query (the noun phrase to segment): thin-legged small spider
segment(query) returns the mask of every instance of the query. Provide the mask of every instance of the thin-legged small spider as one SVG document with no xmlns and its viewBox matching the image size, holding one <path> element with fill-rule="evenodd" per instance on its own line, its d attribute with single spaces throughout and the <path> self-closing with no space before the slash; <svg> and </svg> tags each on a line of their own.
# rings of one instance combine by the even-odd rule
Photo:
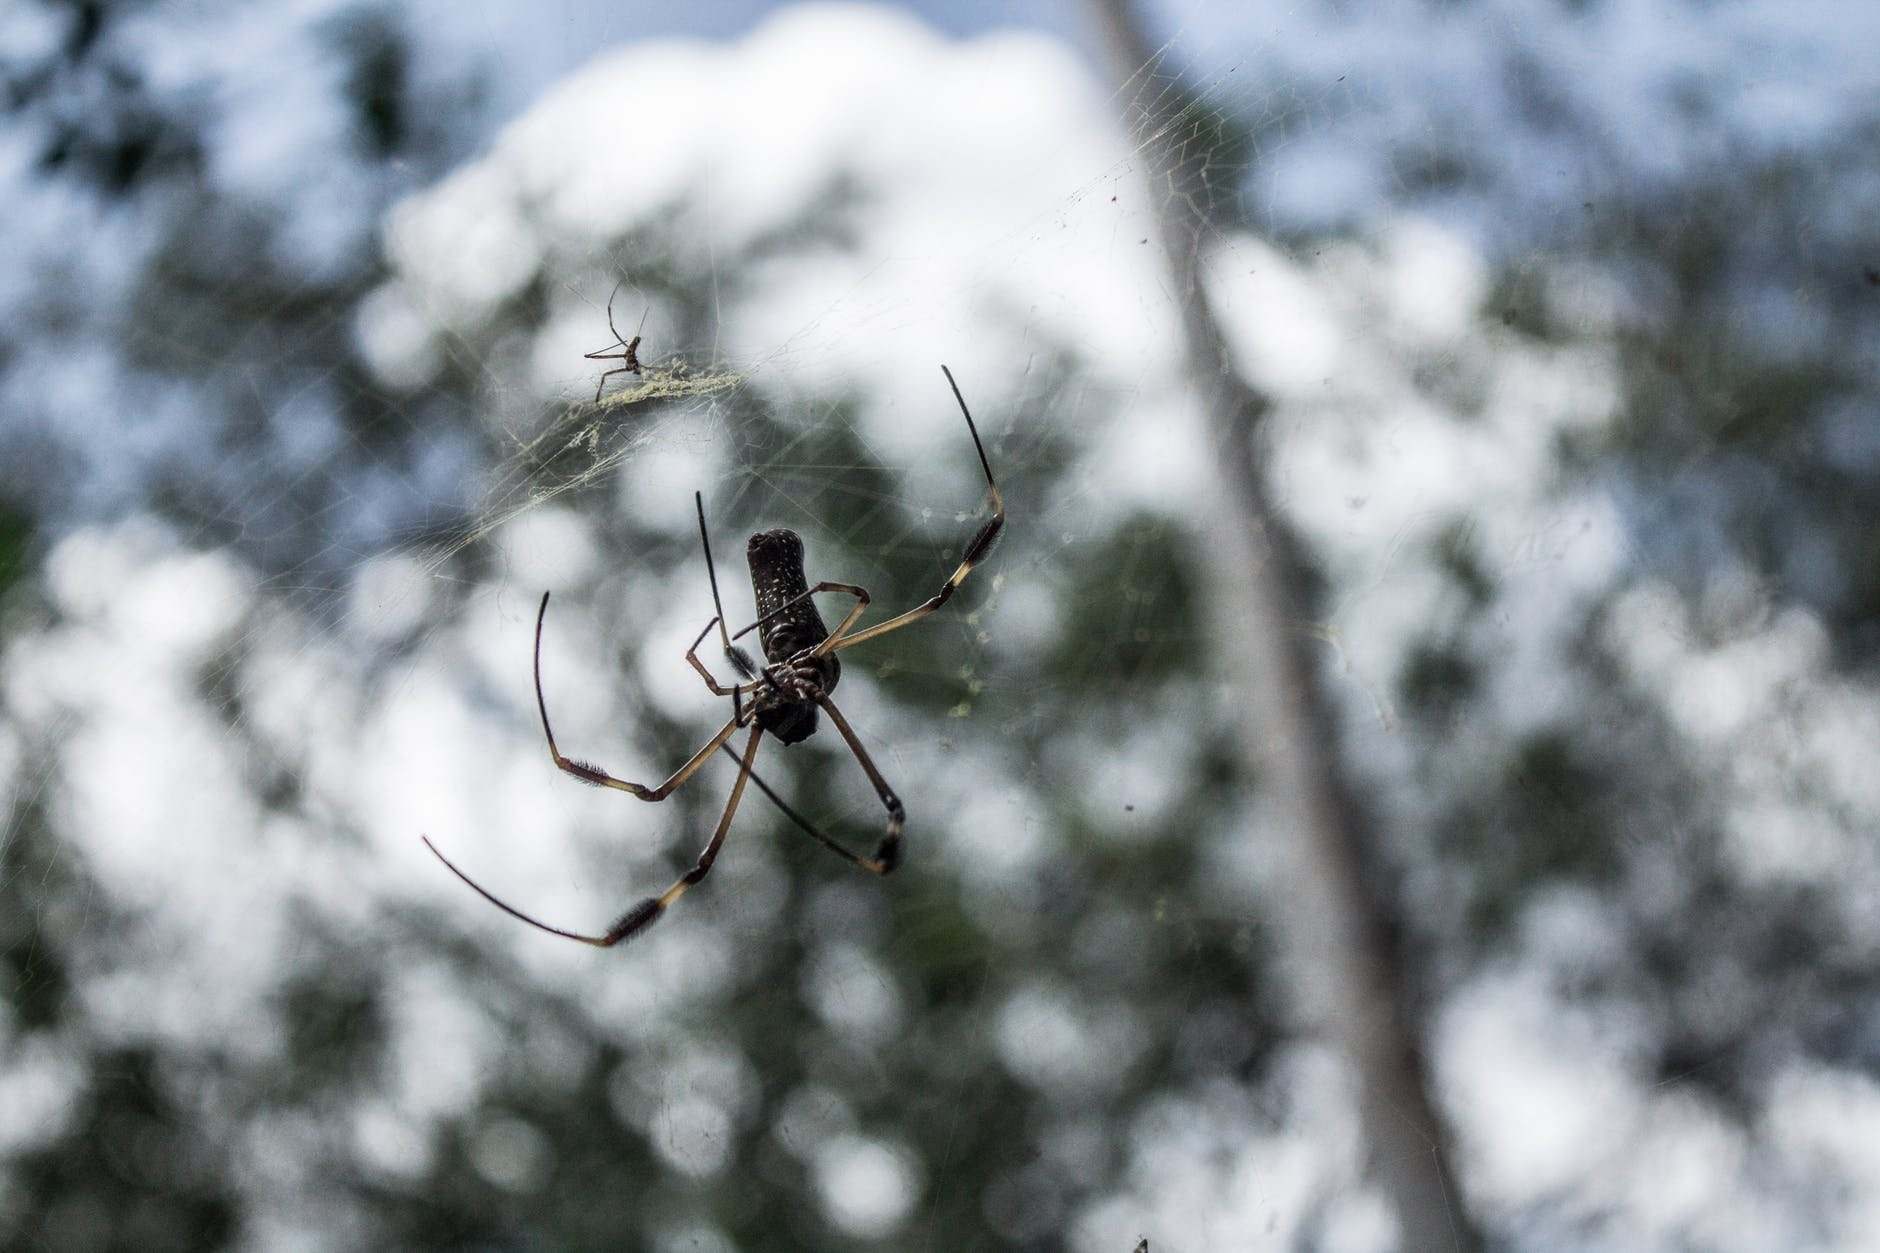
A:
<svg viewBox="0 0 1880 1253">
<path fill-rule="evenodd" d="M 645 312 L 633 338 L 629 341 L 623 338 L 614 325 L 611 312 L 612 300 L 618 289 L 618 284 L 608 303 L 607 314 L 610 329 L 615 335 L 617 344 L 624 349 L 620 352 L 612 352 L 610 348 L 584 354 L 584 360 L 621 360 L 624 365 L 609 370 L 602 375 L 597 387 L 595 403 L 599 402 L 607 379 L 617 373 L 629 372 L 640 377 L 643 372 L 637 356 L 637 348 L 642 339 L 639 330 L 643 329 L 646 316 Z"/>
<path fill-rule="evenodd" d="M 640 900 L 601 934 L 590 935 L 550 926 L 502 901 L 456 867 L 425 836 L 423 842 L 456 875 L 497 908 L 542 931 L 595 946 L 610 947 L 632 937 L 658 919 L 686 891 L 710 874 L 749 780 L 755 783 L 793 822 L 826 847 L 860 868 L 884 876 L 899 864 L 905 816 L 903 807 L 831 696 L 842 671 L 836 653 L 908 626 L 943 606 L 993 546 L 1005 523 L 1004 505 L 970 412 L 949 370 L 942 367 L 967 423 L 986 481 L 991 515 L 968 543 L 961 562 L 935 595 L 900 615 L 858 632 L 854 627 L 870 603 L 870 594 L 858 585 L 825 581 L 809 586 L 804 572 L 802 540 L 793 532 L 782 528 L 752 535 L 747 551 L 758 614 L 756 621 L 734 633 L 727 631 L 705 527 L 702 497 L 695 496 L 716 614 L 696 636 L 685 657 L 714 695 L 731 698 L 733 716 L 690 758 L 657 787 L 629 781 L 561 754 L 550 726 L 540 676 L 541 644 L 548 594 L 541 600 L 535 634 L 534 665 L 535 690 L 548 749 L 556 767 L 584 783 L 618 789 L 650 803 L 663 800 L 690 779 L 740 728 L 751 728 L 728 801 L 715 830 L 692 868 L 659 895 Z M 817 731 L 819 710 L 826 712 L 888 812 L 886 831 L 872 855 L 861 857 L 803 819 L 754 774 L 752 769 L 762 737 L 771 733 L 786 745 L 801 742 Z M 725 655 L 746 681 L 721 686 L 696 653 L 715 626 Z M 855 601 L 832 633 L 825 625 L 812 598 L 822 592 L 843 592 Z M 767 663 L 759 668 L 732 642 L 755 629 Z"/>
</svg>

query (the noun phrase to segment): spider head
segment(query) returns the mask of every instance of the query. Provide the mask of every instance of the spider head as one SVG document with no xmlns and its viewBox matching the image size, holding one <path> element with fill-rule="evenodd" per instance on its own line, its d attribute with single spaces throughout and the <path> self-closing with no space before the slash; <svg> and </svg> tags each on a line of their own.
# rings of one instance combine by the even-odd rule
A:
<svg viewBox="0 0 1880 1253">
<path fill-rule="evenodd" d="M 833 656 L 771 665 L 762 672 L 768 681 L 754 695 L 756 719 L 765 731 L 776 736 L 785 744 L 793 744 L 808 738 L 816 731 L 818 724 L 817 702 L 839 676 L 839 664 Z"/>
</svg>

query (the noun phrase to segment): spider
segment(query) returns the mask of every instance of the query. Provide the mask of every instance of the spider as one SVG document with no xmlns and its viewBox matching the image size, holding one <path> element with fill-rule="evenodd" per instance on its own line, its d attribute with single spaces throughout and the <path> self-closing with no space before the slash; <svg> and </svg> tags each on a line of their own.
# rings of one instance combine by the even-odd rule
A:
<svg viewBox="0 0 1880 1253">
<path fill-rule="evenodd" d="M 613 296 L 611 293 L 607 309 L 609 325 L 623 351 L 617 353 L 606 349 L 584 354 L 584 360 L 621 360 L 624 365 L 609 370 L 602 375 L 597 387 L 595 403 L 599 403 L 606 380 L 616 373 L 629 372 L 637 376 L 642 376 L 642 368 L 637 356 L 637 349 L 642 339 L 638 329 L 630 341 L 621 336 L 613 323 L 611 311 Z M 646 314 L 643 313 L 640 329 L 644 326 Z"/>
<path fill-rule="evenodd" d="M 759 618 L 735 633 L 727 632 L 705 525 L 702 495 L 694 494 L 716 613 L 694 640 L 684 657 L 714 695 L 731 697 L 732 717 L 676 771 L 656 787 L 624 780 L 561 753 L 550 726 L 540 676 L 542 634 L 549 594 L 542 596 L 535 629 L 534 684 L 548 750 L 556 768 L 587 784 L 618 789 L 649 803 L 664 800 L 692 777 L 742 727 L 752 728 L 739 761 L 737 777 L 719 822 L 692 869 L 659 895 L 638 901 L 601 934 L 585 934 L 548 925 L 501 900 L 463 872 L 423 836 L 423 843 L 462 881 L 505 913 L 550 934 L 604 948 L 631 938 L 660 918 L 687 890 L 708 877 L 750 780 L 795 824 L 832 851 L 866 871 L 885 876 L 899 865 L 905 809 L 831 696 L 842 674 L 837 653 L 910 625 L 944 606 L 998 539 L 1005 521 L 1004 505 L 970 412 L 949 369 L 941 367 L 963 413 L 986 479 L 991 516 L 967 544 L 961 563 L 934 596 L 900 615 L 861 630 L 854 627 L 870 603 L 870 593 L 858 585 L 826 581 L 807 586 L 802 539 L 786 528 L 752 535 L 746 548 Z M 760 743 L 767 732 L 788 746 L 807 739 L 819 728 L 818 710 L 825 712 L 877 793 L 888 814 L 885 834 L 870 857 L 863 857 L 834 840 L 792 810 L 752 771 Z M 721 686 L 696 653 L 715 626 L 725 655 L 746 681 Z M 831 633 L 816 609 L 813 597 L 826 591 L 848 594 L 855 602 Z M 766 664 L 759 669 L 733 641 L 757 629 Z"/>
</svg>

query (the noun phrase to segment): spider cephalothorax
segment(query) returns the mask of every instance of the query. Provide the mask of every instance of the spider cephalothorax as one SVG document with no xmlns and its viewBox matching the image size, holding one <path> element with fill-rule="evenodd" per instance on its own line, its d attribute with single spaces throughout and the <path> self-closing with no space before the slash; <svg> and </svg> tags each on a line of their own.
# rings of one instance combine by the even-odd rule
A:
<svg viewBox="0 0 1880 1253">
<path fill-rule="evenodd" d="M 697 772 L 740 728 L 751 727 L 732 792 L 713 835 L 692 869 L 659 896 L 642 899 L 603 933 L 591 936 L 546 925 L 490 894 L 425 841 L 449 869 L 490 902 L 520 920 L 553 934 L 602 947 L 614 946 L 653 923 L 684 892 L 707 876 L 723 843 L 747 782 L 755 783 L 796 825 L 849 862 L 877 874 L 889 874 L 899 862 L 905 810 L 831 696 L 842 671 L 835 653 L 912 624 L 944 605 L 997 540 L 1004 522 L 1003 502 L 969 411 L 949 371 L 943 368 L 965 418 L 985 475 L 991 515 L 966 546 L 959 565 L 934 597 L 892 619 L 858 631 L 853 628 L 871 602 L 869 593 L 858 585 L 825 581 L 807 584 L 802 539 L 785 528 L 753 534 L 747 550 L 759 618 L 735 634 L 728 631 L 720 603 L 701 497 L 695 496 L 716 614 L 695 639 L 685 657 L 713 694 L 732 699 L 732 716 L 701 749 L 656 788 L 625 780 L 560 753 L 550 727 L 540 679 L 541 638 L 549 596 L 542 597 L 535 634 L 535 691 L 550 754 L 557 768 L 587 783 L 622 790 L 645 801 L 662 801 Z M 817 730 L 819 710 L 826 713 L 888 810 L 887 829 L 872 856 L 864 858 L 820 831 L 777 797 L 752 768 L 762 736 L 769 732 L 786 744 L 801 742 Z M 697 656 L 698 647 L 716 627 L 724 653 L 745 681 L 723 687 Z M 812 602 L 815 594 L 845 592 L 855 601 L 832 633 Z M 767 664 L 759 669 L 732 641 L 756 629 Z M 634 345 L 627 344 L 626 356 L 631 365 Z"/>
<path fill-rule="evenodd" d="M 784 662 L 765 667 L 761 674 L 767 685 L 754 692 L 755 720 L 761 728 L 787 745 L 801 742 L 814 734 L 818 727 L 817 702 L 827 696 L 827 688 L 834 682 L 825 683 L 822 662 L 833 662 L 833 658 L 809 658 L 799 664 Z"/>
</svg>

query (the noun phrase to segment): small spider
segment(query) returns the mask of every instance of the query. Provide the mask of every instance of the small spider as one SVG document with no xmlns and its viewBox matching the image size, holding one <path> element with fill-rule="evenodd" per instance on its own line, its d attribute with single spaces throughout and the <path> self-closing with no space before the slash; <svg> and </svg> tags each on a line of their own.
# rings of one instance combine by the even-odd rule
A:
<svg viewBox="0 0 1880 1253">
<path fill-rule="evenodd" d="M 599 947 L 610 947 L 632 937 L 658 919 L 686 890 L 705 879 L 715 862 L 749 779 L 812 837 L 853 864 L 878 875 L 890 874 L 900 861 L 905 810 L 831 696 L 842 674 L 836 653 L 908 626 L 944 606 L 994 544 L 1005 521 L 1004 505 L 970 412 L 949 370 L 941 366 L 963 413 L 986 479 L 991 515 L 967 544 L 960 564 L 935 595 L 904 613 L 862 630 L 853 629 L 870 603 L 870 594 L 858 585 L 826 581 L 807 585 L 802 539 L 786 528 L 760 532 L 750 538 L 747 549 L 758 619 L 736 633 L 727 632 L 713 567 L 701 496 L 694 494 L 716 612 L 685 654 L 712 694 L 732 698 L 732 717 L 690 758 L 656 788 L 620 779 L 599 768 L 561 754 L 550 727 L 540 677 L 542 631 L 549 595 L 542 598 L 535 630 L 534 683 L 548 749 L 556 767 L 584 783 L 622 790 L 646 802 L 662 801 L 682 785 L 742 727 L 752 727 L 731 793 L 717 826 L 693 868 L 662 893 L 639 901 L 601 934 L 589 935 L 550 926 L 507 904 L 475 882 L 424 837 L 423 842 L 460 879 L 502 911 L 545 932 Z M 871 856 L 861 857 L 822 832 L 785 805 L 752 770 L 760 742 L 767 732 L 787 745 L 804 741 L 818 729 L 818 710 L 826 712 L 888 811 L 886 833 Z M 746 681 L 727 687 L 720 684 L 696 653 L 715 626 L 725 655 Z M 827 629 L 811 598 L 822 592 L 845 592 L 856 601 L 832 632 Z M 759 669 L 733 641 L 756 629 L 767 664 Z"/>
<path fill-rule="evenodd" d="M 637 357 L 637 348 L 641 341 L 639 330 L 643 329 L 646 316 L 644 312 L 639 327 L 630 341 L 624 339 L 613 324 L 611 309 L 613 297 L 618 292 L 618 284 L 614 293 L 610 295 L 607 311 L 609 325 L 623 351 L 616 352 L 606 349 L 584 354 L 584 360 L 621 360 L 624 365 L 609 370 L 602 375 L 596 391 L 595 403 L 598 404 L 607 379 L 617 373 L 629 372 L 637 376 L 643 376 L 642 366 Z"/>
</svg>

